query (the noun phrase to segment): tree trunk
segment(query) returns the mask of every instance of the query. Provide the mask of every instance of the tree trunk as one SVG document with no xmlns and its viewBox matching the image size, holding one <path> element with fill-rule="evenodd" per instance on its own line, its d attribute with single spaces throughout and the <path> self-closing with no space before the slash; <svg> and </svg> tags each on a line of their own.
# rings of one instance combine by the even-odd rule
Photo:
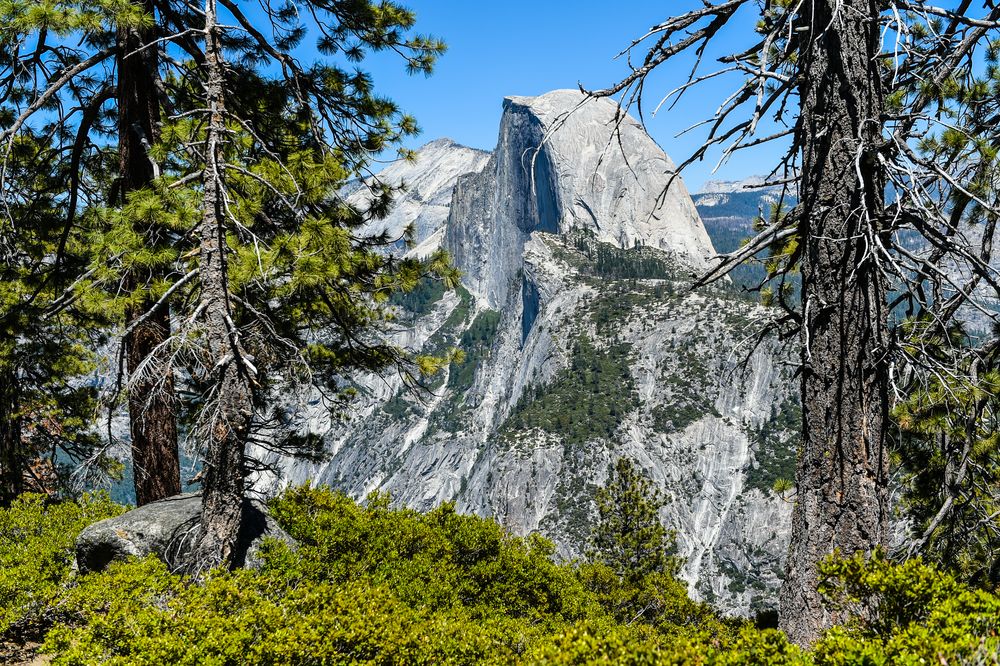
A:
<svg viewBox="0 0 1000 666">
<path fill-rule="evenodd" d="M 199 232 L 201 290 L 206 358 L 211 364 L 210 391 L 213 395 L 201 420 L 202 431 L 208 440 L 203 479 L 203 505 L 199 541 L 195 549 L 194 566 L 201 570 L 214 566 L 231 563 L 242 520 L 244 492 L 244 453 L 252 416 L 251 377 L 241 347 L 229 296 L 225 250 L 226 243 L 222 162 L 224 158 L 221 144 L 225 141 L 225 97 L 222 50 L 219 41 L 215 0 L 206 0 L 205 62 L 208 121 L 205 150 L 203 217 Z"/>
<path fill-rule="evenodd" d="M 134 485 L 137 507 L 181 492 L 177 438 L 173 369 L 160 346 L 169 339 L 171 331 L 169 307 L 162 307 L 133 329 L 125 343 L 129 386 L 128 394 Z M 120 187 L 122 203 L 128 192 L 148 186 L 156 175 L 146 148 L 157 140 L 160 117 L 155 82 L 158 72 L 158 51 L 155 47 L 138 50 L 154 41 L 156 30 L 125 28 L 119 31 L 117 60 L 118 80 Z M 132 324 L 150 310 L 155 301 L 148 296 L 128 311 L 128 324 Z M 143 289 L 156 275 L 129 275 L 126 286 L 130 290 Z M 159 242 L 162 229 L 145 227 L 137 230 L 153 243 Z M 146 0 L 143 4 L 144 11 L 153 14 L 152 1 Z"/>
<path fill-rule="evenodd" d="M 9 364 L 0 361 L 0 507 L 7 507 L 24 489 L 24 467 L 26 463 L 22 449 L 22 422 L 20 414 L 19 386 L 16 368 Z"/>
<path fill-rule="evenodd" d="M 799 50 L 803 76 L 799 89 L 803 122 L 800 238 L 805 245 L 802 266 L 803 317 L 802 336 L 802 370 L 803 442 L 797 469 L 797 494 L 786 577 L 782 591 L 781 625 L 792 641 L 805 646 L 815 641 L 824 629 L 845 618 L 825 609 L 817 589 L 819 562 L 836 549 L 843 555 L 870 551 L 887 540 L 887 459 L 885 445 L 888 399 L 886 289 L 878 271 L 871 240 L 877 238 L 886 180 L 875 154 L 881 144 L 883 97 L 875 59 L 879 51 L 878 6 L 873 0 L 818 0 L 802 4 L 804 24 L 811 26 Z"/>
</svg>

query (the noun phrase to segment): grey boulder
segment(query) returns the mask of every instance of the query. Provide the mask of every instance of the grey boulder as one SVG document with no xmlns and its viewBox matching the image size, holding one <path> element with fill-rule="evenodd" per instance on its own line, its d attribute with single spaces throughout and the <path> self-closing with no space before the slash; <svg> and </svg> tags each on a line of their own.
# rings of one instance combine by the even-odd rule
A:
<svg viewBox="0 0 1000 666">
<path fill-rule="evenodd" d="M 202 505 L 200 493 L 189 493 L 171 497 L 136 508 L 121 515 L 92 524 L 83 530 L 76 540 L 76 559 L 79 570 L 84 573 L 104 570 L 111 562 L 133 556 L 142 557 L 152 554 L 160 558 L 174 571 L 184 570 L 189 563 L 192 548 L 198 537 Z M 271 517 L 262 503 L 248 500 L 245 506 L 245 522 L 238 541 L 234 566 L 258 569 L 262 564 L 260 549 L 264 539 L 272 537 L 294 546 L 294 541 Z"/>
</svg>

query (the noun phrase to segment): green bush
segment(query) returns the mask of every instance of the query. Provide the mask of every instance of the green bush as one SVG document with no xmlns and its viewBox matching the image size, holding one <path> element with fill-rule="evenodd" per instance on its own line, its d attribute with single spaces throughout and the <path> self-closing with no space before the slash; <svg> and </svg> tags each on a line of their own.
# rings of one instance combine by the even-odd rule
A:
<svg viewBox="0 0 1000 666">
<path fill-rule="evenodd" d="M 23 495 L 7 508 L 0 508 L 0 637 L 28 638 L 37 634 L 56 610 L 56 601 L 64 591 L 73 561 L 73 546 L 76 536 L 86 525 L 121 513 L 125 508 L 111 502 L 106 492 L 84 496 L 77 502 L 54 502 L 44 495 L 36 494 Z"/>
<path fill-rule="evenodd" d="M 70 565 L 73 538 L 85 524 L 122 511 L 103 496 L 88 497 L 78 503 L 49 504 L 41 497 L 25 497 L 0 514 L 0 588 L 5 640 L 23 639 L 27 629 L 47 633 L 41 650 L 53 657 L 53 664 L 585 664 L 888 664 L 995 663 L 1000 599 L 988 592 L 973 590 L 918 560 L 896 565 L 883 557 L 832 559 L 824 565 L 823 591 L 851 620 L 827 633 L 811 652 L 800 651 L 776 630 L 758 630 L 743 621 L 719 618 L 707 605 L 688 599 L 685 585 L 666 570 L 639 577 L 624 576 L 605 564 L 555 561 L 553 545 L 540 537 L 514 538 L 492 520 L 457 514 L 450 503 L 428 513 L 391 508 L 386 497 L 375 495 L 362 505 L 326 488 L 295 488 L 271 503 L 273 515 L 300 542 L 297 548 L 270 541 L 263 550 L 264 566 L 260 571 L 216 571 L 198 583 L 171 573 L 153 558 L 116 563 L 103 573 L 74 577 Z"/>
<path fill-rule="evenodd" d="M 821 589 L 834 606 L 849 613 L 851 621 L 828 632 L 815 648 L 815 663 L 820 664 L 863 663 L 877 665 L 884 664 L 981 663 L 973 660 L 976 655 L 991 654 L 994 658 L 985 663 L 995 663 L 1000 651 L 1000 598 L 983 590 L 970 589 L 949 575 L 916 559 L 899 564 L 893 563 L 879 553 L 867 559 L 858 555 L 845 559 L 829 558 L 820 569 L 825 579 Z"/>
<path fill-rule="evenodd" d="M 572 568 L 553 562 L 553 544 L 537 536 L 524 539 L 511 536 L 494 521 L 456 513 L 450 502 L 426 514 L 406 509 L 391 509 L 386 496 L 372 495 L 364 507 L 338 493 L 306 486 L 289 492 L 271 503 L 274 516 L 301 545 L 290 564 L 287 554 L 278 567 L 303 580 L 343 582 L 362 578 L 387 587 L 410 606 L 434 609 L 464 607 L 480 618 L 498 612 L 509 616 L 539 619 L 553 615 L 580 616 L 583 590 Z"/>
<path fill-rule="evenodd" d="M 374 586 L 363 580 L 342 584 L 315 581 L 307 585 L 291 585 L 288 577 L 272 573 L 217 572 L 201 585 L 186 584 L 169 575 L 159 562 L 147 561 L 117 565 L 107 573 L 84 582 L 73 598 L 80 622 L 75 626 L 65 625 L 52 630 L 43 649 L 56 655 L 55 664 L 236 664 L 343 663 L 399 664 L 408 663 L 474 663 L 494 650 L 489 632 L 458 614 L 433 614 L 406 606 L 384 586 Z"/>
<path fill-rule="evenodd" d="M 273 515 L 299 542 L 297 549 L 270 542 L 264 549 L 262 571 L 215 572 L 200 585 L 169 573 L 163 564 L 151 559 L 116 564 L 103 573 L 82 576 L 55 600 L 61 621 L 50 631 L 43 649 L 59 664 L 406 663 L 507 663 L 526 660 L 578 624 L 651 640 L 667 640 L 667 635 L 721 635 L 726 629 L 705 606 L 690 601 L 682 584 L 670 575 L 646 578 L 637 588 L 603 566 L 555 562 L 553 544 L 539 537 L 515 538 L 491 520 L 457 514 L 450 503 L 427 513 L 391 508 L 385 496 L 373 495 L 363 506 L 326 488 L 295 488 L 271 503 Z M 650 607 L 639 617 L 625 617 L 638 603 Z M 679 619 L 686 627 L 670 625 Z"/>
</svg>

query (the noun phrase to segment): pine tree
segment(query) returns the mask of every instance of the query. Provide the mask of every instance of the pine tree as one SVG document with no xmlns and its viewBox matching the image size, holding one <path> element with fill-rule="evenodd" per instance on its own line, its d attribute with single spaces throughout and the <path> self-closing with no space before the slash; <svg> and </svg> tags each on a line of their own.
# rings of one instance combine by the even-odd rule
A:
<svg viewBox="0 0 1000 666">
<path fill-rule="evenodd" d="M 675 545 L 673 536 L 662 524 L 659 514 L 665 502 L 661 492 L 653 486 L 651 480 L 628 459 L 623 457 L 618 459 L 611 471 L 607 484 L 596 492 L 598 519 L 592 530 L 590 559 L 608 566 L 624 579 L 637 581 L 653 573 L 677 573 L 677 559 L 673 556 Z"/>
<path fill-rule="evenodd" d="M 142 22 L 141 12 L 123 0 L 102 0 L 95 2 L 28 2 L 17 0 L 0 5 L 0 239 L 3 279 L 0 289 L 0 327 L 4 336 L 0 351 L 0 432 L 5 501 L 28 485 L 39 490 L 67 489 L 71 478 L 81 482 L 89 472 L 110 466 L 94 432 L 95 390 L 80 377 L 94 370 L 93 348 L 102 342 L 101 325 L 107 322 L 105 309 L 87 297 L 87 251 L 81 213 L 105 182 L 100 175 L 110 129 L 105 104 L 114 96 L 105 73 L 96 73 L 113 54 L 111 34 L 115 26 L 139 26 Z"/>
<path fill-rule="evenodd" d="M 169 275 L 169 266 L 146 263 L 124 273 L 120 285 L 128 293 L 137 296 L 126 307 L 124 321 L 128 334 L 123 337 L 125 368 L 129 378 L 127 392 L 135 500 L 137 507 L 181 492 L 174 371 L 161 348 L 171 335 L 170 303 L 154 308 L 153 287 Z M 109 204 L 120 207 L 126 203 L 130 194 L 150 187 L 157 175 L 157 166 L 149 154 L 149 146 L 157 142 L 161 123 L 161 103 L 157 90 L 160 80 L 160 52 L 156 44 L 155 6 L 152 0 L 143 0 L 139 3 L 144 19 L 139 25 L 122 25 L 117 28 L 115 50 L 118 154 L 119 162 L 114 198 Z M 169 231 L 157 220 L 133 220 L 133 229 L 146 247 L 155 248 L 170 244 Z"/>
<path fill-rule="evenodd" d="M 177 325 L 165 345 L 174 365 L 183 368 L 194 400 L 187 402 L 193 437 L 204 453 L 202 522 L 193 569 L 231 563 L 242 516 L 245 479 L 256 463 L 247 456 L 249 441 L 289 451 L 261 434 L 288 417 L 267 407 L 276 395 L 302 383 L 320 390 L 335 411 L 339 397 L 349 392 L 350 371 L 398 368 L 412 375 L 436 371 L 448 358 L 410 357 L 380 339 L 379 331 L 394 317 L 388 298 L 394 291 L 412 289 L 430 275 L 453 286 L 456 275 L 442 251 L 425 260 L 399 259 L 381 249 L 395 239 L 360 235 L 364 224 L 387 213 L 394 189 L 374 182 L 370 206 L 360 210 L 347 206 L 336 194 L 346 181 L 362 172 L 374 156 L 418 129 L 413 120 L 373 92 L 370 79 L 361 72 L 349 72 L 325 61 L 307 68 L 292 53 L 306 34 L 318 38 L 320 51 L 359 59 L 364 49 L 392 49 L 404 55 L 409 69 L 428 72 L 443 47 L 438 41 L 404 35 L 413 25 L 413 14 L 390 3 L 315 2 L 310 12 L 274 12 L 267 37 L 233 2 L 208 0 L 202 12 L 170 13 L 165 19 L 176 35 L 195 30 L 201 35 L 192 61 L 172 69 L 166 80 L 173 108 L 150 155 L 161 168 L 161 178 L 130 201 L 131 208 L 171 212 L 176 241 L 170 249 L 176 272 L 162 294 L 174 300 Z"/>
<path fill-rule="evenodd" d="M 120 214 L 132 192 L 150 184 L 154 170 L 146 150 L 155 137 L 160 102 L 156 93 L 158 48 L 154 48 L 154 4 L 120 0 L 27 2 L 16 0 L 0 7 L 0 32 L 6 48 L 5 75 L 0 85 L 11 122 L 4 124 L 1 146 L 8 156 L 14 141 L 33 132 L 43 133 L 69 158 L 62 180 L 65 196 L 63 231 L 54 256 L 62 256 L 67 238 L 85 232 L 96 216 Z M 93 254 L 86 281 L 77 284 L 76 304 L 84 304 L 128 329 L 117 371 L 128 395 L 137 503 L 145 503 L 179 490 L 172 378 L 152 352 L 160 346 L 169 327 L 169 310 L 149 310 L 151 294 L 162 281 L 164 266 L 148 262 L 149 252 L 117 252 L 107 255 Z M 95 286 L 114 264 L 130 263 L 136 270 L 124 274 L 98 298 Z M 144 237 L 146 246 L 163 245 L 162 233 L 149 224 L 129 231 Z M 69 277 L 60 258 L 54 264 L 60 277 Z M 78 298 L 84 286 L 92 292 L 85 298 Z M 34 166 L 40 170 L 49 166 L 40 162 Z"/>
<path fill-rule="evenodd" d="M 4 211 L 0 219 L 2 254 L 0 261 L 0 505 L 6 506 L 23 491 L 49 492 L 72 491 L 92 475 L 110 471 L 115 465 L 104 453 L 92 426 L 97 406 L 95 388 L 84 379 L 96 369 L 92 348 L 104 338 L 98 329 L 104 320 L 80 304 L 78 288 L 86 265 L 81 236 L 66 227 L 65 185 L 71 161 L 46 141 L 43 133 L 25 133 L 13 138 L 4 168 Z"/>
<path fill-rule="evenodd" d="M 348 207 L 336 193 L 350 179 L 365 175 L 372 159 L 417 130 L 416 122 L 374 91 L 370 76 L 349 66 L 370 51 L 393 50 L 411 72 L 428 73 L 444 47 L 438 40 L 410 35 L 415 15 L 394 3 L 327 0 L 250 9 L 225 0 L 196 7 L 155 1 L 15 2 L 3 5 L 3 35 L 10 49 L 10 121 L 0 138 L 6 143 L 46 126 L 61 152 L 72 155 L 66 229 L 86 235 L 91 265 L 70 298 L 121 323 L 122 345 L 116 395 L 129 398 L 134 444 L 142 446 L 136 426 L 152 415 L 154 448 L 135 452 L 140 474 L 157 465 L 146 499 L 176 488 L 170 429 L 161 427 L 177 412 L 187 421 L 193 448 L 205 453 L 203 530 L 196 569 L 230 561 L 241 516 L 244 479 L 257 464 L 245 455 L 250 440 L 289 454 L 299 442 L 263 436 L 292 416 L 270 407 L 279 393 L 307 386 L 319 391 L 333 411 L 351 394 L 350 373 L 396 368 L 412 382 L 450 359 L 408 355 L 384 341 L 383 330 L 395 316 L 387 298 L 430 277 L 452 286 L 457 276 L 442 251 L 425 260 L 398 259 L 382 249 L 398 239 L 363 234 L 367 223 L 388 213 L 396 188 L 370 180 L 370 203 L 360 208 Z M 323 60 L 303 64 L 295 53 L 305 38 L 315 39 Z M 179 392 L 172 385 L 174 370 L 185 380 Z M 21 50 L 33 39 L 39 48 Z"/>
<path fill-rule="evenodd" d="M 928 340 L 922 323 L 907 321 L 901 330 L 915 334 L 911 341 L 926 349 L 930 343 L 941 358 L 956 356 L 958 360 L 949 362 L 962 370 L 958 373 L 918 379 L 911 384 L 906 398 L 895 406 L 893 416 L 899 430 L 896 455 L 903 475 L 901 505 L 912 522 L 915 531 L 902 552 L 910 556 L 920 554 L 975 585 L 991 590 L 1000 584 L 1000 458 L 1000 359 L 997 355 L 998 347 L 995 343 L 984 353 L 977 353 L 968 333 L 958 324 L 952 327 L 946 339 Z"/>
<path fill-rule="evenodd" d="M 818 587 L 818 563 L 833 551 L 870 553 L 888 544 L 889 406 L 913 375 L 934 376 L 961 371 L 962 364 L 942 363 L 925 345 L 900 345 L 889 327 L 899 309 L 923 324 L 926 340 L 937 339 L 963 309 L 978 309 L 990 316 L 990 300 L 1000 296 L 992 261 L 994 230 L 1000 206 L 996 184 L 998 104 L 989 80 L 995 78 L 996 32 L 1000 27 L 1000 8 L 990 1 L 978 9 L 965 0 L 949 8 L 905 0 L 707 1 L 652 28 L 627 51 L 647 48 L 626 78 L 593 96 L 621 95 L 626 105 L 640 105 L 648 74 L 685 53 L 696 57 L 695 71 L 666 96 L 673 104 L 702 81 L 731 77 L 735 88 L 707 122 L 707 137 L 681 168 L 720 148 L 723 162 L 731 153 L 776 141 L 786 142 L 786 151 L 768 177 L 784 190 L 774 219 L 740 249 L 728 255 L 700 282 L 712 281 L 762 251 L 770 253 L 767 278 L 757 289 L 765 290 L 774 279 L 780 286 L 765 293 L 780 310 L 771 324 L 786 338 L 798 337 L 801 351 L 803 430 L 791 544 L 782 596 L 781 626 L 795 642 L 806 646 L 845 615 L 824 605 Z M 697 71 L 709 42 L 740 43 L 719 59 L 722 67 L 710 73 Z M 785 277 L 801 271 L 801 298 L 797 303 Z M 742 42 L 737 15 L 755 26 Z"/>
</svg>

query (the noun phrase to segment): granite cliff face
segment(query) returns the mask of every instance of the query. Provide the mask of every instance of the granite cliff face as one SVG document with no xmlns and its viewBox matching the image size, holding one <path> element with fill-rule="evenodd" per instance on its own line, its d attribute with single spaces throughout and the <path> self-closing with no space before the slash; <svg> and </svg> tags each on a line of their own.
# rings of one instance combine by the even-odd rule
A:
<svg viewBox="0 0 1000 666">
<path fill-rule="evenodd" d="M 617 105 L 609 100 L 594 100 L 580 106 L 584 98 L 578 91 L 561 90 L 538 97 L 506 97 L 497 147 L 483 170 L 458 178 L 444 241 L 465 273 L 468 289 L 494 307 L 502 306 L 518 269 L 523 246 L 533 232 L 564 234 L 574 231 L 590 231 L 598 240 L 626 248 L 640 245 L 660 249 L 692 269 L 703 269 L 714 251 L 681 179 L 670 180 L 675 165 L 634 119 L 622 115 Z"/>
<path fill-rule="evenodd" d="M 728 285 L 690 291 L 690 275 L 706 268 L 715 250 L 680 179 L 666 188 L 672 163 L 632 118 L 616 123 L 616 106 L 606 100 L 577 108 L 581 94 L 561 90 L 539 97 L 506 99 L 496 151 L 456 179 L 446 220 L 434 203 L 434 221 L 422 233 L 425 240 L 439 236 L 466 277 L 460 289 L 442 293 L 427 283 L 421 298 L 404 300 L 398 343 L 431 353 L 458 345 L 467 356 L 433 381 L 430 393 L 414 394 L 395 376 L 357 380 L 361 395 L 347 420 L 333 419 L 316 399 L 308 408 L 300 428 L 323 438 L 329 457 L 320 465 L 279 459 L 280 474 L 261 483 L 274 488 L 311 479 L 328 483 L 359 498 L 374 490 L 389 491 L 397 502 L 424 509 L 453 499 L 461 510 L 493 516 L 517 533 L 541 532 L 554 539 L 565 556 L 582 552 L 594 510 L 592 498 L 617 456 L 628 456 L 649 474 L 671 499 L 662 517 L 678 534 L 679 551 L 688 561 L 682 573 L 695 594 L 739 614 L 773 607 L 788 534 L 790 504 L 770 490 L 775 479 L 788 476 L 794 461 L 791 438 L 797 414 L 789 368 L 772 342 L 751 350 L 748 341 L 768 311 L 742 298 Z M 406 214 L 430 221 L 415 204 Z"/>
</svg>

